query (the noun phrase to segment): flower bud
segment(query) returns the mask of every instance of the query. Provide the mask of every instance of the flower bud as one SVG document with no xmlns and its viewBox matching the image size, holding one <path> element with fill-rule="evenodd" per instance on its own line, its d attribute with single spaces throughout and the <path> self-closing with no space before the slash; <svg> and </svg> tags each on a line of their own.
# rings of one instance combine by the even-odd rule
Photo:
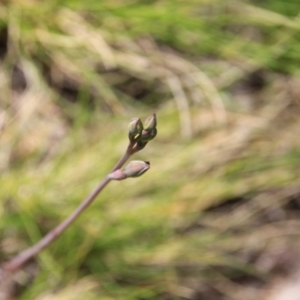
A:
<svg viewBox="0 0 300 300">
<path fill-rule="evenodd" d="M 150 162 L 146 161 L 140 161 L 134 160 L 136 161 L 132 161 L 125 167 L 124 172 L 127 176 L 128 177 L 138 177 L 145 173 L 150 167 Z"/>
<path fill-rule="evenodd" d="M 140 139 L 139 137 L 139 141 L 145 143 L 145 142 L 149 142 L 150 140 L 154 139 L 157 134 L 157 130 L 158 129 L 154 128 L 153 129 L 149 131 L 143 130 Z"/>
<path fill-rule="evenodd" d="M 146 131 L 150 131 L 156 128 L 157 124 L 156 114 L 153 114 L 147 118 L 144 123 L 144 130 Z"/>
<path fill-rule="evenodd" d="M 128 132 L 129 140 L 132 142 L 137 140 L 140 136 L 143 130 L 143 125 L 140 119 L 141 118 L 133 118 L 130 122 L 128 126 Z"/>
</svg>

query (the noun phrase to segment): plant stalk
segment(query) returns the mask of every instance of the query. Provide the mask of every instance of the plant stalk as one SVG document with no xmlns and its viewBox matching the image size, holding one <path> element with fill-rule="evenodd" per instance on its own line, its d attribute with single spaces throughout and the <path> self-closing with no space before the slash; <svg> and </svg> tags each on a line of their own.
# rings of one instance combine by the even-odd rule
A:
<svg viewBox="0 0 300 300">
<path fill-rule="evenodd" d="M 41 240 L 31 247 L 23 251 L 9 261 L 3 265 L 3 269 L 10 272 L 15 272 L 23 267 L 28 261 L 34 257 L 45 248 L 55 241 L 62 234 L 91 204 L 99 194 L 106 186 L 111 180 L 108 176 L 103 179 L 87 198 L 85 198 L 82 202 L 69 217 L 68 217 L 61 223 L 53 229 L 45 236 Z M 120 169 L 134 152 L 133 148 L 135 143 L 130 143 L 128 146 L 126 151 L 112 170 L 112 172 L 118 169 Z"/>
</svg>

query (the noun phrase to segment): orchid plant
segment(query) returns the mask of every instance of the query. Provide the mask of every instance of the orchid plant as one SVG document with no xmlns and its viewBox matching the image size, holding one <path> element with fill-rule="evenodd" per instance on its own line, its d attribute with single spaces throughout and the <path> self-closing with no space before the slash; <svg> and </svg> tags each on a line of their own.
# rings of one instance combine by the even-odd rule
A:
<svg viewBox="0 0 300 300">
<path fill-rule="evenodd" d="M 155 138 L 157 134 L 157 122 L 156 115 L 154 113 L 145 120 L 143 124 L 140 118 L 133 118 L 128 126 L 128 133 L 129 143 L 126 150 L 123 155 L 112 170 L 98 185 L 65 220 L 53 229 L 38 242 L 34 245 L 18 254 L 0 267 L 0 290 L 7 282 L 7 278 L 10 278 L 16 272 L 21 269 L 33 258 L 37 256 L 40 252 L 51 244 L 64 233 L 65 230 L 72 225 L 79 216 L 92 204 L 95 199 L 111 180 L 123 180 L 132 177 L 139 177 L 149 170 L 150 166 L 150 162 L 146 161 L 133 160 L 124 168 L 122 168 L 132 155 L 141 150 L 146 146 L 148 142 Z M 1 292 L 0 294 L 0 300 L 1 300 Z"/>
</svg>

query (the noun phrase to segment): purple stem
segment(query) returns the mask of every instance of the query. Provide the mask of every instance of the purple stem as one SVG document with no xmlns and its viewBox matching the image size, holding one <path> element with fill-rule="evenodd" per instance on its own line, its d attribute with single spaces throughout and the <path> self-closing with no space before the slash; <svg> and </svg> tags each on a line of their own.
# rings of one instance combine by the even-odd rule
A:
<svg viewBox="0 0 300 300">
<path fill-rule="evenodd" d="M 104 188 L 111 180 L 110 178 L 106 177 L 99 184 L 86 199 L 83 200 L 81 204 L 77 207 L 75 211 L 61 223 L 56 227 L 52 230 L 37 243 L 31 247 L 23 251 L 9 261 L 3 265 L 3 269 L 10 272 L 14 272 L 22 268 L 23 265 L 38 254 L 41 251 L 48 246 L 53 242 L 74 222 L 93 201 Z M 112 172 L 122 167 L 124 164 L 134 152 L 133 149 L 134 144 L 130 143 L 126 151 L 118 162 L 113 169 Z"/>
</svg>

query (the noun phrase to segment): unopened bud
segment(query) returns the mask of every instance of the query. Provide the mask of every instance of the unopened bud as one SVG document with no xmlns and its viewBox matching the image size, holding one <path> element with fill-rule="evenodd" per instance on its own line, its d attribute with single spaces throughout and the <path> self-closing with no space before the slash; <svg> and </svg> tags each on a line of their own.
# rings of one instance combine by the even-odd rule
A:
<svg viewBox="0 0 300 300">
<path fill-rule="evenodd" d="M 133 118 L 130 122 L 128 126 L 128 135 L 131 142 L 136 141 L 140 136 L 143 130 L 143 125 L 140 119 L 141 118 Z"/>
<path fill-rule="evenodd" d="M 139 141 L 145 143 L 145 142 L 149 142 L 150 140 L 154 139 L 157 134 L 157 130 L 158 129 L 154 128 L 153 129 L 149 131 L 143 130 L 140 139 L 139 137 Z"/>
<path fill-rule="evenodd" d="M 128 177 L 138 177 L 145 173 L 150 167 L 150 162 L 146 161 L 140 161 L 134 160 L 136 161 L 132 161 L 125 167 L 124 172 L 127 176 Z"/>
<path fill-rule="evenodd" d="M 153 114 L 147 118 L 144 123 L 144 130 L 146 131 L 150 131 L 156 128 L 157 124 L 156 114 Z"/>
</svg>

